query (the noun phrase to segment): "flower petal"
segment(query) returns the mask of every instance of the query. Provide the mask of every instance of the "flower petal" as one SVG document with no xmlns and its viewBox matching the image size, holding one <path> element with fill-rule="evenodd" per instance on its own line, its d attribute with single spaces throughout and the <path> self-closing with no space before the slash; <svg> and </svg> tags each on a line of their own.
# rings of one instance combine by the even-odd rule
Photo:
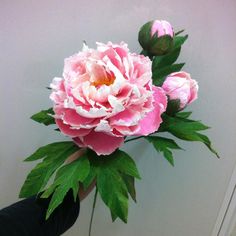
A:
<svg viewBox="0 0 236 236">
<path fill-rule="evenodd" d="M 60 119 L 56 119 L 56 123 L 58 126 L 61 132 L 71 137 L 83 136 L 88 134 L 91 130 L 89 129 L 72 129 L 70 125 L 64 124 L 62 120 Z"/>
<path fill-rule="evenodd" d="M 123 144 L 124 139 L 123 137 L 119 137 L 111 136 L 103 132 L 99 132 L 91 131 L 89 134 L 83 137 L 80 137 L 81 142 L 82 140 L 83 145 L 87 146 L 94 150 L 98 155 L 108 155 L 115 151 L 118 148 Z"/>
<path fill-rule="evenodd" d="M 153 93 L 154 99 L 154 109 L 145 116 L 139 123 L 140 129 L 135 135 L 145 135 L 145 136 L 158 130 L 159 127 L 162 121 L 161 114 L 166 110 L 167 104 L 167 98 L 163 89 L 159 87 L 153 86 L 154 95 Z"/>
</svg>

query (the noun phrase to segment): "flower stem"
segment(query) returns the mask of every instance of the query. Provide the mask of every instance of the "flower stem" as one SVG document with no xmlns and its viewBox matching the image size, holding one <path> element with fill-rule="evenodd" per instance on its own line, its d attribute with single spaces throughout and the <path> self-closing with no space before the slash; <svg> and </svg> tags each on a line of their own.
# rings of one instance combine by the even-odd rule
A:
<svg viewBox="0 0 236 236">
<path fill-rule="evenodd" d="M 144 137 L 145 136 L 141 136 L 133 138 L 123 141 L 126 143 L 130 141 L 133 141 Z"/>
<path fill-rule="evenodd" d="M 92 225 L 94 213 L 96 203 L 98 191 L 97 186 L 96 186 L 94 198 L 92 211 L 90 220 L 89 229 L 89 236 L 91 236 Z"/>
</svg>

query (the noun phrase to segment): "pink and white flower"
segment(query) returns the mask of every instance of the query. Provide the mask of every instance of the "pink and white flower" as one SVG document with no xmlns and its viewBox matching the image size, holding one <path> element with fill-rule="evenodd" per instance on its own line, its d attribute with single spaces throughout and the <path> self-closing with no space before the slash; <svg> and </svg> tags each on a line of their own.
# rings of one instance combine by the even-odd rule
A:
<svg viewBox="0 0 236 236">
<path fill-rule="evenodd" d="M 107 155 L 111 153 L 117 148 L 121 146 L 124 141 L 125 136 L 138 135 L 147 135 L 158 130 L 159 126 L 162 121 L 161 114 L 166 110 L 167 100 L 166 96 L 162 88 L 152 85 L 151 60 L 146 56 L 130 53 L 126 43 L 114 44 L 108 42 L 107 44 L 97 43 L 97 49 L 91 49 L 84 45 L 83 51 L 66 59 L 63 74 L 63 78 L 54 78 L 50 86 L 53 90 L 50 97 L 54 103 L 55 120 L 62 133 L 71 137 L 81 147 L 88 147 L 94 150 L 98 155 L 102 154 Z"/>
<path fill-rule="evenodd" d="M 183 71 L 179 71 L 181 72 L 176 72 L 169 75 L 164 82 L 162 86 L 162 87 L 166 93 L 169 97 L 170 100 L 174 100 L 179 99 L 180 101 L 180 109 L 182 109 L 192 102 L 197 99 L 198 95 L 198 86 L 197 81 L 191 78 L 189 74 Z"/>
</svg>

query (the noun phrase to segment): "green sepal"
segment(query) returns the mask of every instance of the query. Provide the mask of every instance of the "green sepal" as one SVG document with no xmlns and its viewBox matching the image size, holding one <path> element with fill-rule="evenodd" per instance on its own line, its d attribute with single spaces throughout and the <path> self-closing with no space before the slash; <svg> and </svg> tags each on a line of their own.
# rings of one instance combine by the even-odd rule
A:
<svg viewBox="0 0 236 236">
<path fill-rule="evenodd" d="M 157 151 L 163 153 L 164 156 L 169 163 L 173 166 L 174 166 L 174 162 L 173 155 L 171 149 L 182 149 L 174 140 L 167 138 L 155 136 L 148 136 L 144 138 L 149 141 L 149 142 L 153 144 L 153 145 L 156 150 Z"/>
<path fill-rule="evenodd" d="M 176 36 L 179 35 L 185 31 L 184 29 L 182 30 L 177 31 L 174 35 Z"/>
<path fill-rule="evenodd" d="M 180 99 L 172 99 L 174 100 L 168 99 L 168 102 L 166 110 L 166 114 L 170 115 L 171 116 L 175 115 L 180 109 Z"/>
<path fill-rule="evenodd" d="M 174 43 L 173 38 L 169 35 L 164 35 L 160 37 L 159 38 L 157 34 L 158 33 L 154 34 L 150 41 L 148 50 L 146 51 L 150 52 L 151 55 L 158 56 L 164 55 L 170 52 L 173 48 Z"/>
<path fill-rule="evenodd" d="M 176 117 L 183 118 L 187 118 L 193 113 L 190 111 L 188 112 L 179 112 L 175 114 Z"/>
<path fill-rule="evenodd" d="M 153 22 L 154 21 L 150 21 L 146 23 L 140 28 L 138 36 L 138 40 L 140 44 L 144 50 L 148 51 L 151 38 L 151 29 Z"/>
<path fill-rule="evenodd" d="M 158 70 L 163 68 L 164 67 L 168 66 L 172 64 L 178 59 L 181 49 L 181 47 L 180 47 L 178 48 L 177 48 L 173 50 L 169 53 L 162 56 L 155 56 L 153 60 L 152 67 L 152 71 Z"/>
<path fill-rule="evenodd" d="M 55 120 L 52 115 L 54 115 L 54 113 L 53 108 L 50 108 L 46 110 L 43 110 L 37 113 L 32 116 L 31 115 L 31 119 L 39 123 L 41 123 L 47 126 L 53 124 L 55 124 Z"/>
<path fill-rule="evenodd" d="M 182 46 L 188 38 L 188 35 L 184 35 L 186 36 L 175 36 L 174 39 L 174 44 L 173 48 L 176 49 Z"/>
</svg>

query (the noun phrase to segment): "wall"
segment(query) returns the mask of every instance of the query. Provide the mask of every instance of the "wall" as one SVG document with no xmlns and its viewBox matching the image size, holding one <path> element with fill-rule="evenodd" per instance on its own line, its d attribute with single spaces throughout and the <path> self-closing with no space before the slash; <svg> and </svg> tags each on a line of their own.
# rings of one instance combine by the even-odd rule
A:
<svg viewBox="0 0 236 236">
<path fill-rule="evenodd" d="M 133 52 L 139 52 L 140 48 L 137 42 L 137 33 L 140 26 L 150 19 L 166 19 L 172 23 L 176 30 L 185 29 L 190 36 L 183 50 L 180 61 L 187 61 L 185 68 L 200 84 L 199 99 L 188 110 L 194 110 L 194 118 L 202 120 L 213 128 L 207 132 L 222 157 L 219 161 L 201 144 L 179 142 L 186 151 L 175 152 L 175 168 L 173 168 L 144 141 L 130 144 L 124 148 L 135 158 L 143 179 L 137 183 L 137 204 L 130 203 L 129 216 L 129 223 L 126 225 L 118 221 L 112 225 L 109 212 L 99 199 L 96 210 L 93 229 L 96 236 L 109 235 L 118 236 L 122 235 L 151 236 L 210 236 L 228 184 L 235 162 L 236 129 L 235 125 L 236 111 L 235 105 L 236 99 L 236 68 L 235 64 L 236 38 L 235 26 L 236 18 L 236 0 L 184 1 L 159 0 L 135 1 L 116 0 L 84 1 L 79 0 L 59 1 L 16 1 L 0 0 L 0 70 L 1 74 L 0 85 L 0 106 L 1 110 L 0 123 L 0 208 L 16 201 L 21 186 L 27 174 L 33 165 L 21 162 L 39 146 L 58 140 L 65 140 L 62 136 L 29 120 L 30 116 L 41 109 L 51 107 L 47 87 L 54 76 L 60 76 L 62 72 L 63 59 L 81 49 L 82 40 L 86 40 L 89 46 L 94 46 L 96 41 L 106 42 L 110 40 L 114 42 L 126 41 Z M 81 203 L 81 214 L 75 226 L 64 235 L 87 235 L 89 219 L 92 205 L 92 195 Z"/>
</svg>

